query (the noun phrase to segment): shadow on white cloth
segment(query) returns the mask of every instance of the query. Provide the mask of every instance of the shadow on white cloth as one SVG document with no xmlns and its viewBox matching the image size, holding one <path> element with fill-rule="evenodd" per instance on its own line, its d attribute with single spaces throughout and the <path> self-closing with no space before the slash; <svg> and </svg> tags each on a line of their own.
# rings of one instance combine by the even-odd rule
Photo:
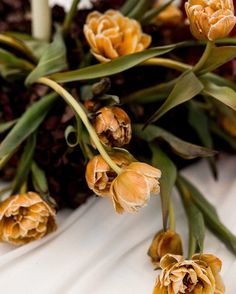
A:
<svg viewBox="0 0 236 294">
<path fill-rule="evenodd" d="M 136 214 L 128 214 L 118 215 L 114 213 L 111 202 L 107 199 L 93 198 L 80 208 L 74 211 L 65 210 L 59 214 L 59 227 L 58 231 L 39 241 L 34 242 L 25 246 L 16 248 L 5 244 L 0 244 L 0 284 L 5 294 L 11 294 L 16 292 L 20 294 L 56 294 L 60 293 L 93 294 L 128 294 L 132 293 L 139 294 L 151 294 L 158 272 L 154 271 L 146 253 L 155 232 L 161 229 L 161 213 L 159 196 L 153 196 L 148 206 Z M 236 233 L 235 222 L 236 198 L 236 157 L 224 157 L 219 162 L 219 181 L 215 183 L 205 161 L 201 161 L 185 170 L 184 174 L 196 184 L 202 192 L 207 193 L 210 201 L 218 207 L 219 215 L 229 229 Z M 223 266 L 222 273 L 228 294 L 236 294 L 236 264 L 235 257 L 208 231 L 205 246 L 205 252 L 216 254 L 223 260 Z M 187 250 L 187 233 L 186 220 L 177 194 L 173 193 L 176 210 L 177 224 L 177 230 L 184 236 L 185 248 Z"/>
</svg>

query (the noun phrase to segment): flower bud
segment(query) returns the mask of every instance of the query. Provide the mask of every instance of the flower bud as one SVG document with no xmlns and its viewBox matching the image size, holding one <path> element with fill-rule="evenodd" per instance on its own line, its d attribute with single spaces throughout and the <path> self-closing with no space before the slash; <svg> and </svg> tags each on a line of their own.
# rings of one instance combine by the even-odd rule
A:
<svg viewBox="0 0 236 294">
<path fill-rule="evenodd" d="M 114 180 L 111 184 L 110 190 L 115 210 L 119 213 L 122 213 L 123 211 L 130 212 L 136 212 L 140 208 L 146 205 L 150 197 L 150 193 L 158 193 L 160 189 L 159 188 L 159 181 L 158 181 L 161 176 L 161 171 L 145 163 L 137 162 L 133 162 L 122 171 Z"/>
<path fill-rule="evenodd" d="M 236 18 L 234 15 L 234 8 L 232 0 L 189 0 L 185 5 L 185 9 L 190 23 L 190 27 L 191 31 L 195 38 L 199 40 L 208 40 L 213 41 L 222 38 L 227 37 L 233 28 L 236 22 Z"/>
<path fill-rule="evenodd" d="M 169 230 L 165 232 L 161 231 L 156 234 L 148 251 L 148 254 L 151 258 L 152 262 L 154 266 L 159 267 L 159 263 L 161 258 L 168 253 L 172 254 L 181 255 L 183 254 L 182 243 L 180 235 L 174 232 L 174 231 Z"/>
<path fill-rule="evenodd" d="M 54 209 L 48 204 L 37 194 L 33 192 L 27 192 L 29 193 L 15 195 L 8 198 L 0 204 L 0 240 L 17 245 L 21 245 L 41 238 L 56 229 L 55 218 L 56 213 Z"/>
<path fill-rule="evenodd" d="M 113 10 L 109 10 L 102 14 L 97 11 L 92 12 L 88 15 L 84 29 L 84 33 L 87 40 L 91 48 L 92 54 L 101 62 L 107 62 L 118 57 L 136 52 L 139 52 L 145 49 L 150 45 L 151 41 L 151 37 L 148 35 L 143 33 L 140 24 L 136 20 L 125 17 L 118 11 Z"/>
<path fill-rule="evenodd" d="M 193 256 L 191 260 L 184 260 L 183 256 L 168 254 L 161 258 L 160 264 L 162 271 L 161 275 L 157 279 L 153 294 L 166 294 L 189 293 L 219 294 L 225 293 L 225 288 L 219 273 L 221 269 L 221 262 L 216 256 L 209 254 L 197 254 Z"/>
<path fill-rule="evenodd" d="M 94 191 L 97 195 L 102 196 L 110 196 L 110 187 L 112 182 L 116 177 L 117 175 L 106 162 L 102 157 L 101 155 L 98 155 L 92 158 L 88 163 L 86 169 L 86 175 L 85 173 L 87 183 L 90 189 Z M 130 156 L 128 154 L 121 152 L 116 152 L 112 154 L 111 153 L 110 157 L 116 164 L 118 167 L 122 168 L 129 165 L 132 160 Z"/>
<path fill-rule="evenodd" d="M 101 140 L 106 146 L 121 147 L 129 143 L 131 138 L 131 125 L 130 120 L 128 116 L 125 111 L 118 107 L 103 107 L 95 114 L 97 114 L 93 124 L 96 132 Z"/>
</svg>

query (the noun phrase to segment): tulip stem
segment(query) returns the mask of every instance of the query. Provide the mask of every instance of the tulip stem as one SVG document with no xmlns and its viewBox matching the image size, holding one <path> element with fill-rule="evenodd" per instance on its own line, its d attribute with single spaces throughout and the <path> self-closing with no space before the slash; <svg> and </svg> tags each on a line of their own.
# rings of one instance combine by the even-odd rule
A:
<svg viewBox="0 0 236 294">
<path fill-rule="evenodd" d="M 175 215 L 173 202 L 170 198 L 169 205 L 169 228 L 171 231 L 175 231 Z"/>
<path fill-rule="evenodd" d="M 196 73 L 197 73 L 202 69 L 206 62 L 209 57 L 213 47 L 214 47 L 214 42 L 210 41 L 208 41 L 206 45 L 205 50 L 202 55 L 200 59 L 197 64 L 193 67 L 193 71 Z"/>
<path fill-rule="evenodd" d="M 67 104 L 69 104 L 77 115 L 78 115 L 85 126 L 91 138 L 97 149 L 103 158 L 107 163 L 117 174 L 121 174 L 121 168 L 118 167 L 110 157 L 104 148 L 100 140 L 90 122 L 85 112 L 81 106 L 72 95 L 68 92 L 60 85 L 54 81 L 51 80 L 45 77 L 42 77 L 37 80 L 38 83 L 44 84 L 48 86 L 54 90 L 56 92 L 65 100 Z"/>
<path fill-rule="evenodd" d="M 73 0 L 72 4 L 71 5 L 70 9 L 67 13 L 63 23 L 62 30 L 65 36 L 66 33 L 67 34 L 68 31 L 71 25 L 73 19 L 77 11 L 78 3 L 79 5 L 80 0 Z"/>
<path fill-rule="evenodd" d="M 177 70 L 178 71 L 183 72 L 192 68 L 190 65 L 187 65 L 183 63 L 169 59 L 165 58 L 152 58 L 148 60 L 141 64 L 141 66 L 144 65 L 144 66 L 151 65 L 161 66 Z"/>
</svg>

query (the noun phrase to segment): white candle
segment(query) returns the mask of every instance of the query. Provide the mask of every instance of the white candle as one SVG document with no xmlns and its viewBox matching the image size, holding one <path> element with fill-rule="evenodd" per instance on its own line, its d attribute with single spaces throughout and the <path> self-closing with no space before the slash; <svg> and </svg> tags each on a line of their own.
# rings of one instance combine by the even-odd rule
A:
<svg viewBox="0 0 236 294">
<path fill-rule="evenodd" d="M 48 0 L 31 0 L 32 23 L 32 33 L 33 37 L 41 40 L 48 41 L 50 40 L 51 32 L 51 10 L 49 6 Z"/>
</svg>

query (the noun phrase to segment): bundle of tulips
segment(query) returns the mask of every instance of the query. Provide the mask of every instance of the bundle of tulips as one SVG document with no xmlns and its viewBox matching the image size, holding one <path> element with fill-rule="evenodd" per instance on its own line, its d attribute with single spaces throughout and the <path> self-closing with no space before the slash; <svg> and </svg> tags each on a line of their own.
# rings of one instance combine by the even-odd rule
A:
<svg viewBox="0 0 236 294">
<path fill-rule="evenodd" d="M 73 0 L 67 14 L 62 7 L 56 6 L 50 9 L 46 0 L 32 0 L 30 5 L 27 0 L 3 0 L 0 4 L 0 82 L 0 178 L 2 182 L 10 182 L 0 192 L 0 237 L 2 241 L 20 245 L 39 239 L 56 229 L 56 212 L 64 207 L 78 207 L 90 196 L 95 194 L 112 204 L 116 213 L 136 213 L 149 202 L 151 195 L 160 194 L 163 220 L 162 229 L 155 235 L 148 252 L 155 269 L 162 269 L 152 293 L 224 293 L 225 289 L 220 276 L 221 261 L 213 255 L 204 253 L 204 234 L 206 226 L 236 255 L 236 237 L 223 225 L 215 209 L 196 187 L 180 174 L 180 169 L 205 156 L 213 175 L 217 179 L 217 155 L 221 152 L 236 152 L 236 96 L 235 71 L 236 43 L 234 7 L 232 0 L 189 0 L 178 7 L 170 2 L 138 0 L 94 0 L 89 8 L 78 10 L 79 0 Z M 175 210 L 171 196 L 174 186 L 176 186 L 187 215 L 189 230 L 189 247 L 187 260 L 183 256 L 181 236 L 175 231 Z"/>
</svg>

